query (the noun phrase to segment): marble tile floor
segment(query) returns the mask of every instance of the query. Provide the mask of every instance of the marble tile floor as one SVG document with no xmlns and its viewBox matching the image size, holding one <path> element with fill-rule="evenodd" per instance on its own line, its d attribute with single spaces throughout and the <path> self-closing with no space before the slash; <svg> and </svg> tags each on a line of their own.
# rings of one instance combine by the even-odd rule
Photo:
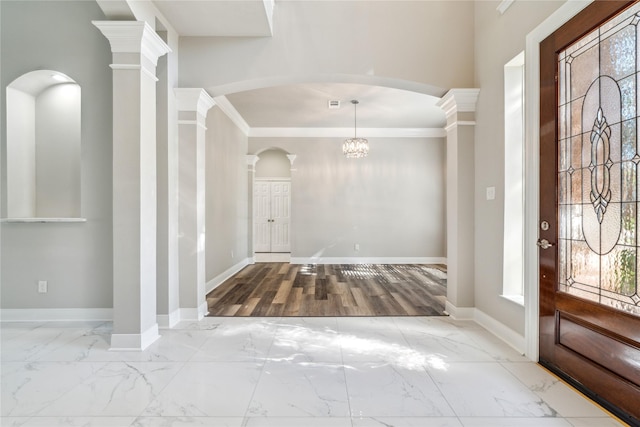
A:
<svg viewBox="0 0 640 427">
<path fill-rule="evenodd" d="M 290 318 L 206 318 L 199 322 L 183 322 L 173 329 L 161 331 L 163 337 L 143 352 L 108 352 L 111 324 L 84 322 L 1 323 L 0 425 L 16 427 L 49 426 L 124 427 L 188 426 L 271 427 L 425 427 L 429 426 L 554 427 L 601 427 L 622 425 L 604 411 L 473 322 L 456 321 L 446 317 Z"/>
</svg>

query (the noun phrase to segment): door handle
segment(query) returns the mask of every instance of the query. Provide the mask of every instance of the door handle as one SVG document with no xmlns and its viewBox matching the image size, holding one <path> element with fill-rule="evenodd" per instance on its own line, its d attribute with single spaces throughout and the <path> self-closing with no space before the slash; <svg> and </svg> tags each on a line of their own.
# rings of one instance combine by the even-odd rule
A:
<svg viewBox="0 0 640 427">
<path fill-rule="evenodd" d="M 550 242 L 546 239 L 538 239 L 537 243 L 536 244 L 542 249 L 548 249 L 555 245 L 555 244 Z"/>
</svg>

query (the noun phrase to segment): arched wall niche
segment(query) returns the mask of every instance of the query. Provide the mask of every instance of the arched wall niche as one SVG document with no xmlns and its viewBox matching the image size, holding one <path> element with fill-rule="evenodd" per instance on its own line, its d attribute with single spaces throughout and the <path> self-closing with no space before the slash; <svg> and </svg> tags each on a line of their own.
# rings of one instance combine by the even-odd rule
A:
<svg viewBox="0 0 640 427">
<path fill-rule="evenodd" d="M 9 84 L 6 89 L 7 133 L 7 157 L 6 161 L 7 179 L 7 199 L 6 218 L 17 221 L 34 219 L 43 220 L 80 219 L 81 215 L 81 89 L 78 83 L 66 74 L 52 70 L 37 70 L 22 75 Z"/>
<path fill-rule="evenodd" d="M 256 164 L 255 169 L 255 178 L 291 178 L 291 171 L 292 165 L 290 160 L 287 156 L 288 154 L 286 151 L 279 148 L 271 148 L 263 150 L 256 154 L 259 159 Z"/>
</svg>

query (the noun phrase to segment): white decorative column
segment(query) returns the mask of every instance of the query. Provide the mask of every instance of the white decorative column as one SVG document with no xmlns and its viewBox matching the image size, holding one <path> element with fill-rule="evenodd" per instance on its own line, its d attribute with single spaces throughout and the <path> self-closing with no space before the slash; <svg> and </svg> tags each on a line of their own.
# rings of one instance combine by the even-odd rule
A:
<svg viewBox="0 0 640 427">
<path fill-rule="evenodd" d="M 446 200 L 447 235 L 447 295 L 446 310 L 451 316 L 461 318 L 471 317 L 475 303 L 474 292 L 474 242 L 475 238 L 474 223 L 474 172 L 474 142 L 476 102 L 480 89 L 451 89 L 437 104 L 446 114 L 447 124 L 445 129 L 447 133 L 446 142 L 447 193 Z"/>
<path fill-rule="evenodd" d="M 111 340 L 111 350 L 142 350 L 159 337 L 156 315 L 156 86 L 155 70 L 158 58 L 171 50 L 147 23 L 135 21 L 93 21 L 110 43 L 113 55 L 113 167 L 113 329 Z"/>
<path fill-rule="evenodd" d="M 256 165 L 259 160 L 259 155 L 246 155 L 246 160 L 248 168 L 248 225 L 248 251 L 251 256 L 251 264 L 255 263 L 254 255 L 254 223 L 253 198 L 255 179 L 255 169 Z"/>
<path fill-rule="evenodd" d="M 178 227 L 179 231 L 179 259 L 180 317 L 184 320 L 198 320 L 204 317 L 208 311 L 205 292 L 206 276 L 205 241 L 205 145 L 206 119 L 207 111 L 216 104 L 204 89 L 196 88 L 175 88 L 175 93 L 178 112 L 179 136 L 179 181 L 178 185 L 179 201 Z"/>
</svg>

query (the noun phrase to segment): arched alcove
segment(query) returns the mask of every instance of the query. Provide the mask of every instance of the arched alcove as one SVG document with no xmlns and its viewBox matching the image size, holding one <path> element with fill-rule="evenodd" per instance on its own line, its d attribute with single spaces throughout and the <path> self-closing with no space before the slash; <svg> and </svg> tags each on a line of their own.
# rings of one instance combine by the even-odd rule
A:
<svg viewBox="0 0 640 427">
<path fill-rule="evenodd" d="M 81 88 L 73 79 L 62 73 L 51 70 L 38 70 L 21 75 L 6 87 L 7 135 L 7 203 L 6 216 L 11 219 L 58 218 L 79 218 L 81 214 Z"/>
<path fill-rule="evenodd" d="M 292 165 L 288 157 L 286 152 L 280 149 L 269 149 L 261 152 L 258 156 L 259 159 L 256 164 L 255 169 L 255 176 L 257 179 L 262 178 L 287 178 L 287 179 L 291 178 L 291 171 Z"/>
</svg>

